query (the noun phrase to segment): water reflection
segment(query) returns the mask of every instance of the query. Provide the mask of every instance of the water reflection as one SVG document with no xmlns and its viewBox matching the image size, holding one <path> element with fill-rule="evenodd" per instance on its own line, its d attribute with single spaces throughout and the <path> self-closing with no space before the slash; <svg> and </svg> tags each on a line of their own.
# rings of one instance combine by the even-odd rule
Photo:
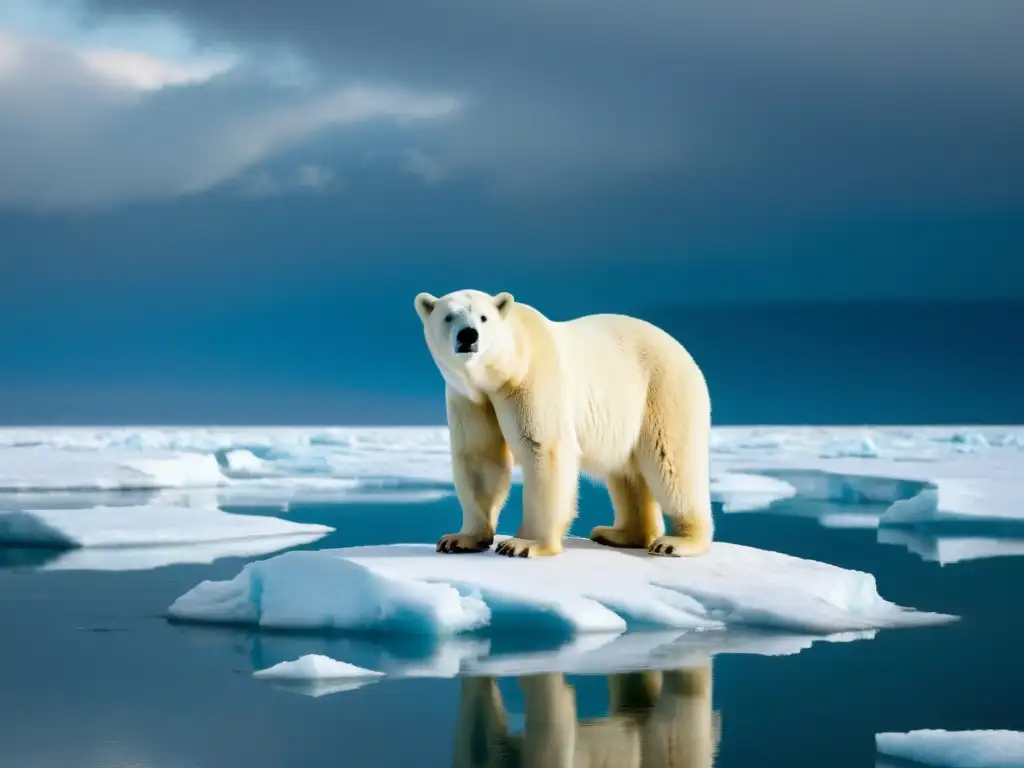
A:
<svg viewBox="0 0 1024 768">
<path fill-rule="evenodd" d="M 520 732 L 509 724 L 516 719 L 508 712 L 496 677 L 462 677 L 453 765 L 457 768 L 576 768 L 606 766 L 610 768 L 662 768 L 675 767 L 708 768 L 714 764 L 720 738 L 721 715 L 712 709 L 712 664 L 664 671 L 646 671 L 607 676 L 608 714 L 594 718 L 580 718 L 576 690 L 560 672 L 516 678 L 523 697 L 523 726 Z"/>
</svg>

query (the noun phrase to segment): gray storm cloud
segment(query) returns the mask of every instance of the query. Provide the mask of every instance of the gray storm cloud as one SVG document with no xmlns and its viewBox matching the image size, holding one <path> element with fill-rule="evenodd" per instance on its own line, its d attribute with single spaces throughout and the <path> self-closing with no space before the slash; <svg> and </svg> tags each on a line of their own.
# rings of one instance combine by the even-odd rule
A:
<svg viewBox="0 0 1024 768">
<path fill-rule="evenodd" d="M 349 126 L 373 121 L 408 122 L 443 118 L 457 112 L 460 103 L 455 97 L 352 85 L 321 84 L 308 87 L 284 87 L 227 72 L 195 82 L 172 83 L 172 87 L 141 87 L 138 81 L 150 75 L 155 63 L 96 60 L 65 46 L 0 36 L 0 207 L 44 209 L 109 206 L 139 200 L 158 200 L 208 190 L 295 146 Z M 290 186 L 308 189 L 323 185 L 322 170 L 315 179 L 308 168 L 300 168 Z M 164 81 L 176 73 L 156 73 Z"/>
<path fill-rule="evenodd" d="M 689 195 L 804 199 L 1019 202 L 1024 188 L 1024 4 L 1011 0 L 844 0 L 830 4 L 798 0 L 716 2 L 665 0 L 495 0 L 483 4 L 446 0 L 351 2 L 333 0 L 87 0 L 94 14 L 158 12 L 183 20 L 201 38 L 253 46 L 286 44 L 310 61 L 325 79 L 369 76 L 417 91 L 467 94 L 466 110 L 435 138 L 433 160 L 446 170 L 485 169 L 499 185 L 533 190 L 617 181 L 625 176 L 651 174 L 676 178 Z"/>
<path fill-rule="evenodd" d="M 88 23 L 158 13 L 182 23 L 197 41 L 235 46 L 252 61 L 285 47 L 307 63 L 317 85 L 300 92 L 225 76 L 133 100 L 60 54 L 22 51 L 21 77 L 0 77 L 0 205 L 70 206 L 177 195 L 210 188 L 331 129 L 377 117 L 413 123 L 404 162 L 412 177 L 433 182 L 479 173 L 497 190 L 529 192 L 610 189 L 625 182 L 654 182 L 686 201 L 771 204 L 1019 203 L 1024 195 L 1024 5 L 1014 0 L 896 0 L 680 2 L 676 0 L 495 0 L 485 3 L 439 0 L 354 2 L 316 0 L 80 0 Z M 387 83 L 389 92 L 368 91 L 365 83 Z"/>
</svg>

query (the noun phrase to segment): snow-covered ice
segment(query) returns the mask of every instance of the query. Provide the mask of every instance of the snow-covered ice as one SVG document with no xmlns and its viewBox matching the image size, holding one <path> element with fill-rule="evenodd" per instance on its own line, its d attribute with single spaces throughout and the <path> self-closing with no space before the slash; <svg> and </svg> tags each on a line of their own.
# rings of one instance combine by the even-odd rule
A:
<svg viewBox="0 0 1024 768">
<path fill-rule="evenodd" d="M 901 733 L 880 733 L 875 735 L 876 749 L 880 754 L 925 765 L 947 768 L 1024 768 L 1024 732 L 1004 730 L 949 731 L 927 729 Z"/>
<path fill-rule="evenodd" d="M 335 529 L 328 526 L 298 523 L 267 516 L 234 514 L 215 508 L 184 506 L 144 505 L 100 507 L 85 509 L 29 509 L 0 511 L 0 545 L 15 546 L 39 546 L 56 548 L 164 546 L 200 544 L 265 537 L 324 535 Z"/>
<path fill-rule="evenodd" d="M 818 635 L 940 622 L 953 617 L 905 609 L 880 598 L 872 575 L 768 551 L 718 542 L 707 555 L 694 559 L 654 558 L 643 552 L 611 549 L 574 537 L 559 557 L 536 559 L 500 558 L 491 552 L 454 557 L 436 554 L 433 545 L 403 544 L 286 553 L 246 565 L 232 581 L 204 581 L 172 603 L 168 613 L 173 619 L 316 631 L 347 630 L 443 636 L 478 629 L 555 629 L 573 632 L 621 632 L 631 628 L 704 630 L 749 627 Z"/>
</svg>

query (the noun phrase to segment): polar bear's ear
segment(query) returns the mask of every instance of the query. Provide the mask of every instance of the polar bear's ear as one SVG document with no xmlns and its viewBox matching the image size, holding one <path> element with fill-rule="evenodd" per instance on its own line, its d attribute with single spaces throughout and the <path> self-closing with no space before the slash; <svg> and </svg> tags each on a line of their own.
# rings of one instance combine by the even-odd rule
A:
<svg viewBox="0 0 1024 768">
<path fill-rule="evenodd" d="M 429 293 L 424 292 L 418 294 L 415 299 L 415 308 L 421 319 L 425 321 L 429 316 L 437 304 L 438 299 Z"/>
<path fill-rule="evenodd" d="M 512 294 L 505 292 L 497 294 L 494 298 L 494 303 L 500 314 L 503 318 L 507 316 L 513 305 L 515 300 Z"/>
</svg>

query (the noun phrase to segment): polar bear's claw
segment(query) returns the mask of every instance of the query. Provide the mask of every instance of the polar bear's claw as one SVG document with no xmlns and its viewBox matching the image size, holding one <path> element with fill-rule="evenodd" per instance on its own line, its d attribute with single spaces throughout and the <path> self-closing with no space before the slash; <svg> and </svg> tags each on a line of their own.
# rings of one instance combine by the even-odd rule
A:
<svg viewBox="0 0 1024 768">
<path fill-rule="evenodd" d="M 493 538 L 482 538 L 477 536 L 462 534 L 449 534 L 442 537 L 438 542 L 436 548 L 437 552 L 450 554 L 473 553 L 488 550 L 493 542 Z"/>
</svg>

